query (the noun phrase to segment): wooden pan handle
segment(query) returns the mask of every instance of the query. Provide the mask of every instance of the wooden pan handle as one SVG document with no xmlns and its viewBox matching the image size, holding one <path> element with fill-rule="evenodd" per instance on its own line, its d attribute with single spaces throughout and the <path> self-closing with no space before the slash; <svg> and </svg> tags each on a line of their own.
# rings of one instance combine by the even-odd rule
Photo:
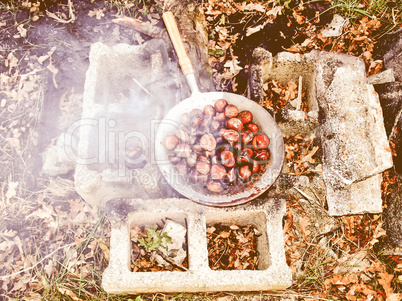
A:
<svg viewBox="0 0 402 301">
<path fill-rule="evenodd" d="M 186 76 L 190 74 L 194 74 L 194 70 L 191 62 L 185 50 L 184 45 L 173 14 L 170 10 L 162 14 L 162 16 L 172 42 L 176 52 L 179 59 L 179 64 L 181 68 L 184 75 Z"/>
</svg>

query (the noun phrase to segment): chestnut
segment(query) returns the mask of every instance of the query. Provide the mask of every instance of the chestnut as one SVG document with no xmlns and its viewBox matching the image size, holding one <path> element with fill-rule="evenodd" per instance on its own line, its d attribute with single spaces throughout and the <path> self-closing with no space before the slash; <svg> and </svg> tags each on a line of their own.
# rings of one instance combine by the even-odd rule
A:
<svg viewBox="0 0 402 301">
<path fill-rule="evenodd" d="M 201 137 L 200 144 L 204 150 L 205 149 L 207 151 L 213 151 L 216 147 L 216 141 L 213 135 L 211 134 L 206 134 Z"/>
<path fill-rule="evenodd" d="M 167 150 L 171 151 L 175 149 L 179 143 L 179 139 L 174 135 L 167 135 L 164 140 L 164 146 Z"/>
<path fill-rule="evenodd" d="M 236 164 L 237 166 L 241 166 L 246 165 L 251 163 L 251 158 L 247 156 L 238 156 L 236 159 Z"/>
<path fill-rule="evenodd" d="M 201 174 L 208 174 L 210 170 L 210 165 L 208 163 L 204 162 L 197 162 L 195 166 L 196 171 L 200 173 Z"/>
<path fill-rule="evenodd" d="M 243 123 L 239 120 L 241 119 L 235 118 L 230 118 L 227 122 L 226 124 L 228 128 L 233 130 L 240 131 L 243 129 Z"/>
<path fill-rule="evenodd" d="M 208 181 L 209 177 L 209 175 L 207 174 L 198 174 L 198 179 L 199 181 L 204 183 Z"/>
<path fill-rule="evenodd" d="M 229 129 L 224 132 L 223 137 L 224 139 L 231 143 L 237 142 L 238 141 L 240 136 L 238 132 L 234 130 Z"/>
<path fill-rule="evenodd" d="M 186 158 L 186 162 L 189 167 L 194 167 L 197 161 L 197 154 L 194 152 L 193 152 Z"/>
<path fill-rule="evenodd" d="M 268 147 L 270 141 L 267 135 L 263 134 L 257 134 L 253 139 L 252 144 L 254 149 L 264 149 Z"/>
<path fill-rule="evenodd" d="M 226 150 L 222 152 L 220 156 L 221 160 L 221 163 L 225 166 L 230 168 L 235 166 L 236 162 L 234 156 L 232 152 L 228 150 Z"/>
<path fill-rule="evenodd" d="M 176 153 L 178 157 L 182 157 L 185 158 L 191 155 L 191 150 L 190 146 L 186 143 L 179 143 L 175 150 Z"/>
<path fill-rule="evenodd" d="M 254 134 L 249 130 L 245 130 L 240 134 L 242 135 L 241 139 L 243 143 L 243 144 L 247 145 L 253 140 Z"/>
<path fill-rule="evenodd" d="M 204 108 L 203 112 L 205 116 L 212 117 L 214 117 L 216 115 L 216 111 L 214 107 L 211 105 L 206 105 Z"/>
<path fill-rule="evenodd" d="M 252 168 L 252 173 L 257 173 L 259 170 L 259 165 L 258 161 L 254 160 L 253 159 Z"/>
<path fill-rule="evenodd" d="M 180 163 L 176 164 L 176 169 L 181 176 L 186 176 L 187 174 L 187 165 L 183 162 L 178 162 Z"/>
<path fill-rule="evenodd" d="M 268 159 L 269 161 L 270 156 L 269 152 L 266 150 L 260 150 L 255 153 L 255 161 L 257 161 L 259 165 L 267 163 Z"/>
<path fill-rule="evenodd" d="M 197 153 L 202 153 L 204 150 L 200 144 L 195 144 L 193 147 L 193 151 Z"/>
<path fill-rule="evenodd" d="M 177 154 L 171 153 L 173 154 L 169 154 L 168 158 L 171 164 L 175 165 L 180 162 L 180 158 L 177 156 L 175 155 Z"/>
<path fill-rule="evenodd" d="M 224 99 L 218 99 L 214 104 L 214 108 L 215 108 L 217 112 L 221 113 L 224 112 L 225 109 L 228 104 L 228 102 Z"/>
<path fill-rule="evenodd" d="M 207 157 L 203 155 L 198 155 L 197 158 L 197 162 L 202 162 L 209 163 L 209 161 Z"/>
<path fill-rule="evenodd" d="M 250 157 L 250 159 L 253 155 L 253 150 L 250 148 L 245 148 L 241 151 L 241 155 Z"/>
<path fill-rule="evenodd" d="M 191 119 L 190 123 L 191 127 L 196 129 L 200 125 L 203 120 L 203 116 L 201 115 L 195 115 L 191 117 Z"/>
<path fill-rule="evenodd" d="M 247 181 L 250 178 L 252 173 L 251 172 L 248 166 L 246 165 L 241 167 L 240 168 L 239 172 L 239 176 L 243 181 Z"/>
<path fill-rule="evenodd" d="M 218 164 L 213 164 L 210 171 L 211 177 L 213 179 L 220 180 L 218 179 L 223 179 L 226 175 L 226 169 L 222 166 Z"/>
<path fill-rule="evenodd" d="M 217 131 L 219 129 L 220 125 L 220 123 L 216 120 L 212 120 L 209 127 L 210 127 L 210 131 L 213 133 Z"/>
<path fill-rule="evenodd" d="M 194 109 L 190 112 L 190 116 L 203 116 L 203 113 L 201 109 L 196 108 Z"/>
<path fill-rule="evenodd" d="M 223 191 L 223 187 L 221 183 L 216 181 L 209 181 L 207 184 L 207 189 L 212 192 L 214 193 L 218 193 L 222 191 Z"/>
<path fill-rule="evenodd" d="M 216 115 L 215 120 L 219 122 L 222 122 L 226 120 L 226 116 L 225 113 L 220 113 Z"/>
<path fill-rule="evenodd" d="M 189 140 L 189 136 L 187 132 L 181 129 L 177 129 L 175 132 L 175 134 L 181 141 L 186 142 Z"/>
<path fill-rule="evenodd" d="M 241 111 L 238 115 L 237 118 L 239 118 L 243 124 L 246 124 L 251 122 L 253 118 L 253 116 L 251 112 L 246 110 L 245 111 Z"/>
<path fill-rule="evenodd" d="M 190 125 L 190 115 L 187 113 L 185 113 L 181 115 L 180 121 L 183 125 L 188 126 Z"/>
<path fill-rule="evenodd" d="M 250 123 L 246 125 L 247 130 L 248 129 L 255 134 L 259 132 L 259 128 L 256 124 L 252 123 Z"/>
<path fill-rule="evenodd" d="M 227 118 L 232 118 L 237 116 L 239 112 L 238 108 L 234 105 L 227 105 L 225 109 L 225 114 Z"/>
</svg>

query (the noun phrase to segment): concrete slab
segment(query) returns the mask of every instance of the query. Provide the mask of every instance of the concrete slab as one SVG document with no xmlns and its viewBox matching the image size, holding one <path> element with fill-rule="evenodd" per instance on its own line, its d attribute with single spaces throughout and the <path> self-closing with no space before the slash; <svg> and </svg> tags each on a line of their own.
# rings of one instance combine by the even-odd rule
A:
<svg viewBox="0 0 402 301">
<path fill-rule="evenodd" d="M 306 135 L 316 126 L 320 125 L 323 154 L 323 175 L 327 192 L 327 199 L 330 215 L 373 213 L 381 212 L 382 203 L 380 186 L 381 180 L 381 173 L 392 166 L 391 150 L 387 140 L 381 108 L 377 94 L 372 85 L 367 84 L 364 63 L 361 59 L 346 54 L 317 51 L 312 51 L 304 55 L 287 53 L 279 53 L 274 57 L 264 49 L 256 49 L 253 54 L 254 63 L 251 67 L 251 94 L 258 101 L 263 99 L 263 83 L 273 79 L 285 84 L 290 80 L 296 82 L 298 77 L 302 77 L 303 88 L 306 92 L 309 114 L 313 114 L 316 118 L 295 118 L 290 116 L 292 112 L 285 108 L 281 115 L 278 125 L 285 134 L 294 135 Z M 302 116 L 303 112 L 297 115 Z"/>
<path fill-rule="evenodd" d="M 110 258 L 109 267 L 103 272 L 102 287 L 109 293 L 119 294 L 161 292 L 199 292 L 222 291 L 250 291 L 287 289 L 292 283 L 292 273 L 286 262 L 282 229 L 282 218 L 286 210 L 285 200 L 279 199 L 268 199 L 250 202 L 249 204 L 234 207 L 218 208 L 203 206 L 186 199 L 155 199 L 151 200 L 131 199 L 125 200 L 130 208 L 136 208 L 136 210 L 128 213 L 126 219 L 112 221 Z M 130 228 L 135 225 L 152 226 L 162 218 L 168 218 L 187 227 L 188 256 L 189 270 L 181 272 L 177 271 L 155 272 L 130 272 Z M 240 225 L 254 224 L 262 234 L 257 241 L 259 256 L 259 270 L 239 270 L 221 271 L 211 270 L 208 265 L 208 255 L 206 231 L 206 226 L 217 222 L 227 225 L 235 224 Z"/>
</svg>

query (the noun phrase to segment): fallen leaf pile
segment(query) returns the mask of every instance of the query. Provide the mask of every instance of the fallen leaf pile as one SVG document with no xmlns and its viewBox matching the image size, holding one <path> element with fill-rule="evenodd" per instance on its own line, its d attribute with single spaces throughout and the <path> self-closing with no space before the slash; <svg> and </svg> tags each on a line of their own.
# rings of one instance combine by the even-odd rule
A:
<svg viewBox="0 0 402 301">
<path fill-rule="evenodd" d="M 287 51 L 298 53 L 303 53 L 308 52 L 314 49 L 320 50 L 340 52 L 346 53 L 363 59 L 365 63 L 368 76 L 369 75 L 377 73 L 382 69 L 382 61 L 375 61 L 372 56 L 375 39 L 380 33 L 385 24 L 381 23 L 376 17 L 371 18 L 364 16 L 359 20 L 355 20 L 351 22 L 345 22 L 342 33 L 336 37 L 324 37 L 316 23 L 319 22 L 319 17 L 308 19 L 304 13 L 305 9 L 302 5 L 294 9 L 293 15 L 298 27 L 297 33 L 290 38 L 294 41 L 300 41 L 293 44 Z M 293 20 L 289 20 L 288 26 L 291 26 Z"/>
<path fill-rule="evenodd" d="M 240 226 L 234 225 L 228 226 L 224 226 L 220 224 L 207 227 L 207 232 L 209 267 L 213 270 L 258 270 L 258 261 L 257 242 L 258 238 L 261 234 L 254 225 Z"/>
<path fill-rule="evenodd" d="M 285 172 L 289 174 L 298 175 L 302 174 L 307 175 L 316 173 L 321 174 L 322 172 L 322 168 L 321 157 L 322 155 L 320 139 L 316 137 L 318 136 L 314 132 L 305 136 L 298 135 L 294 136 L 284 135 L 285 147 L 285 157 L 286 161 L 284 164 L 286 165 Z"/>
<path fill-rule="evenodd" d="M 35 199 L 27 200 L 25 206 L 17 209 L 14 204 L 8 204 L 8 208 L 0 207 L 4 221 L 0 226 L 0 292 L 6 292 L 8 297 L 20 298 L 25 297 L 34 300 L 41 300 L 42 296 L 49 294 L 64 299 L 68 297 L 78 301 L 79 291 L 88 296 L 97 294 L 101 279 L 101 274 L 106 267 L 109 259 L 109 236 L 110 228 L 107 220 L 98 215 L 97 211 L 80 199 L 62 200 L 49 200 L 44 194 L 40 194 Z M 18 195 L 12 195 L 11 201 L 15 202 Z M 12 211 L 13 207 L 17 211 Z"/>
<path fill-rule="evenodd" d="M 318 235 L 313 235 L 314 224 L 319 221 L 311 220 L 302 209 L 296 196 L 290 195 L 287 204 L 287 210 L 284 220 L 284 230 L 285 247 L 287 262 L 296 276 L 292 289 L 304 294 L 321 298 L 344 300 L 401 300 L 402 294 L 394 292 L 401 290 L 401 281 L 394 278 L 394 273 L 401 273 L 402 261 L 399 256 L 388 256 L 382 255 L 378 244 L 385 236 L 385 232 L 382 227 L 383 223 L 379 215 L 370 214 L 341 217 L 336 219 L 339 226 L 328 232 Z"/>
<path fill-rule="evenodd" d="M 266 108 L 273 111 L 277 113 L 283 110 L 288 103 L 298 98 L 298 86 L 294 81 L 289 81 L 286 86 L 275 80 L 271 80 L 263 84 L 264 100 L 260 104 Z M 306 92 L 302 89 L 301 101 L 300 105 L 300 109 L 307 113 L 308 111 L 306 99 Z"/>
</svg>

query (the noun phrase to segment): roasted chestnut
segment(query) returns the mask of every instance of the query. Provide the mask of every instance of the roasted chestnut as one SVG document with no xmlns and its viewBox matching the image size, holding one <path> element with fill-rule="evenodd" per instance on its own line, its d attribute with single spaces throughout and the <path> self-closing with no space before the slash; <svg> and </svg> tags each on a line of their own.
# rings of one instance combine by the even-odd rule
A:
<svg viewBox="0 0 402 301">
<path fill-rule="evenodd" d="M 241 139 L 243 143 L 243 144 L 247 145 L 253 140 L 254 134 L 249 130 L 244 130 L 241 134 Z"/>
<path fill-rule="evenodd" d="M 221 183 L 217 181 L 209 181 L 207 184 L 207 189 L 212 192 L 214 193 L 218 193 L 223 191 L 223 187 Z"/>
<path fill-rule="evenodd" d="M 191 155 L 191 150 L 190 146 L 186 143 L 179 143 L 175 150 L 176 153 L 178 157 L 182 157 L 185 158 Z"/>
<path fill-rule="evenodd" d="M 164 140 L 164 147 L 169 151 L 171 151 L 175 149 L 179 143 L 179 140 L 176 135 L 167 135 Z"/>
<path fill-rule="evenodd" d="M 212 117 L 214 117 L 216 115 L 216 111 L 214 107 L 212 105 L 209 105 L 205 106 L 203 111 L 205 116 Z"/>
<path fill-rule="evenodd" d="M 225 114 L 227 118 L 232 118 L 237 116 L 239 112 L 237 107 L 234 105 L 230 105 L 230 104 L 226 106 L 225 110 Z"/>
<path fill-rule="evenodd" d="M 238 114 L 237 118 L 239 118 L 242 123 L 245 124 L 250 123 L 252 121 L 253 117 L 252 113 L 250 111 L 244 110 L 246 111 L 242 111 Z"/>
<path fill-rule="evenodd" d="M 228 104 L 228 102 L 224 99 L 218 99 L 214 104 L 214 108 L 215 108 L 217 112 L 221 113 L 225 111 L 225 109 Z"/>
<path fill-rule="evenodd" d="M 208 174 L 210 171 L 210 165 L 208 163 L 204 162 L 197 162 L 195 166 L 196 171 L 200 173 L 201 174 Z"/>
<path fill-rule="evenodd" d="M 216 141 L 213 135 L 211 134 L 206 134 L 201 137 L 200 144 L 204 150 L 205 149 L 207 151 L 211 151 L 215 150 L 216 146 Z"/>
<path fill-rule="evenodd" d="M 252 144 L 254 149 L 264 149 L 268 147 L 270 141 L 267 135 L 263 134 L 257 134 L 253 139 Z"/>
<path fill-rule="evenodd" d="M 213 164 L 210 171 L 211 177 L 211 179 L 220 180 L 218 179 L 223 179 L 226 175 L 227 174 L 226 169 L 222 166 L 218 164 Z"/>
<path fill-rule="evenodd" d="M 228 128 L 233 130 L 240 131 L 243 129 L 243 123 L 239 120 L 241 119 L 234 118 L 230 118 L 227 122 L 227 126 Z"/>
<path fill-rule="evenodd" d="M 222 165 L 227 166 L 225 167 L 231 168 L 235 166 L 236 162 L 235 158 L 232 152 L 228 150 L 226 150 L 222 152 L 220 156 Z"/>
<path fill-rule="evenodd" d="M 234 143 L 238 141 L 240 136 L 238 132 L 234 130 L 228 129 L 223 134 L 223 138 L 229 142 L 232 143 Z"/>
<path fill-rule="evenodd" d="M 250 178 L 252 173 L 251 172 L 248 166 L 246 165 L 241 167 L 240 166 L 239 172 L 239 176 L 243 181 L 247 181 Z"/>
<path fill-rule="evenodd" d="M 259 128 L 256 124 L 252 123 L 250 123 L 246 125 L 247 130 L 248 129 L 255 134 L 259 132 Z"/>
</svg>

